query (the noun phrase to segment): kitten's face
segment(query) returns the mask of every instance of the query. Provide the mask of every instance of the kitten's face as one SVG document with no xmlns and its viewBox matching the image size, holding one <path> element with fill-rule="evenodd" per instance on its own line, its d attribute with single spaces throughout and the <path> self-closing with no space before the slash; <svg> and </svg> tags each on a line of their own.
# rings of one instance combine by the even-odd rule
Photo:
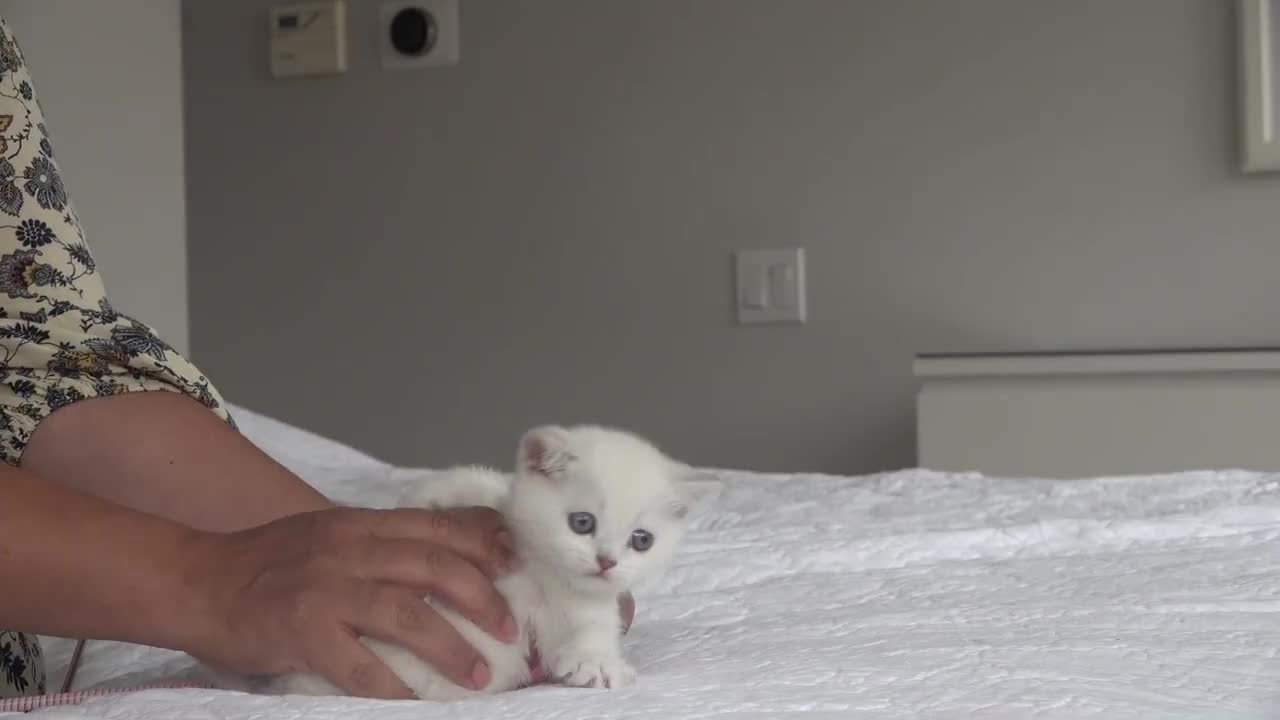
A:
<svg viewBox="0 0 1280 720">
<path fill-rule="evenodd" d="M 692 470 L 669 459 L 643 440 L 621 432 L 599 428 L 546 428 L 530 431 L 522 441 L 510 505 L 505 511 L 527 559 L 551 570 L 580 591 L 616 594 L 660 573 L 675 552 L 687 526 L 689 509 L 719 490 L 717 481 L 696 479 Z"/>
</svg>

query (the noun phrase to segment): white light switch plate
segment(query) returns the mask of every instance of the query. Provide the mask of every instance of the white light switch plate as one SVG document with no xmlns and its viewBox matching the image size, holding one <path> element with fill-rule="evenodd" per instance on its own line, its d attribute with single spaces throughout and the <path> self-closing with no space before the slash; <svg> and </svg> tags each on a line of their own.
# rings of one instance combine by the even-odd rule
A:
<svg viewBox="0 0 1280 720">
<path fill-rule="evenodd" d="M 270 30 L 270 67 L 272 75 L 277 78 L 286 78 L 313 75 L 330 75 L 344 73 L 347 68 L 347 32 L 345 3 L 341 0 L 327 0 L 323 2 L 295 3 L 273 7 L 269 12 Z"/>
<path fill-rule="evenodd" d="M 805 254 L 803 248 L 740 250 L 735 254 L 736 296 L 737 317 L 739 324 L 804 324 L 807 320 Z"/>
</svg>

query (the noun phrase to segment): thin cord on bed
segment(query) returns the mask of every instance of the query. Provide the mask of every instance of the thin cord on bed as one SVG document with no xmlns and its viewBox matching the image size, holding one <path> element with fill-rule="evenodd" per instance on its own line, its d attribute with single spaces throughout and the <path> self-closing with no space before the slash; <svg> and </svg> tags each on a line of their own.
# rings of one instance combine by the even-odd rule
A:
<svg viewBox="0 0 1280 720">
<path fill-rule="evenodd" d="M 0 698 L 0 714 L 29 712 L 39 709 L 58 706 L 77 705 L 91 698 L 156 689 L 215 689 L 209 683 L 176 681 L 172 682 L 161 682 L 126 688 L 100 688 L 70 692 L 86 641 L 80 638 L 76 644 L 64 679 L 59 693 L 5 698 Z"/>
<path fill-rule="evenodd" d="M 170 682 L 168 683 L 157 683 L 128 688 L 101 688 L 64 693 L 16 697 L 0 699 L 0 713 L 28 712 L 39 709 L 59 706 L 76 705 L 93 698 L 158 689 L 213 689 L 209 684 L 190 682 Z"/>
</svg>

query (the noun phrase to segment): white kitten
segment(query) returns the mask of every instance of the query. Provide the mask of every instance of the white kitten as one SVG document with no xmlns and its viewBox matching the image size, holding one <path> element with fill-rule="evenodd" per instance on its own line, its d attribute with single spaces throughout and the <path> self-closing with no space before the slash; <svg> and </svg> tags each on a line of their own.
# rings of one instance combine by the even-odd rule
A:
<svg viewBox="0 0 1280 720">
<path fill-rule="evenodd" d="M 482 505 L 499 509 L 507 520 L 522 568 L 495 584 L 508 602 L 519 625 L 519 641 L 505 645 L 441 603 L 425 598 L 487 659 L 493 678 L 483 693 L 507 691 L 526 685 L 531 678 L 528 663 L 535 642 L 548 676 L 573 686 L 618 688 L 634 683 L 635 672 L 622 656 L 618 595 L 661 573 L 684 535 L 690 510 L 719 492 L 720 482 L 698 476 L 689 467 L 669 459 L 651 444 L 627 432 L 593 426 L 567 428 L 547 426 L 531 430 L 521 439 L 514 480 L 488 468 L 456 468 L 426 480 L 403 496 L 400 506 L 438 509 Z M 369 638 L 361 638 L 421 699 L 450 700 L 476 693 L 456 685 L 403 648 Z M 337 688 L 314 674 L 292 674 L 272 680 L 266 692 L 302 694 L 342 694 Z"/>
</svg>

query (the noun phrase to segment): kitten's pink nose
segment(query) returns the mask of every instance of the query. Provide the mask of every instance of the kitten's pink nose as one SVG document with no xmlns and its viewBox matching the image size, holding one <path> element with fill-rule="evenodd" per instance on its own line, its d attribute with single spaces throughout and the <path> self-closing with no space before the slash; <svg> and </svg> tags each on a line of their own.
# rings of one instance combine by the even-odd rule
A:
<svg viewBox="0 0 1280 720">
<path fill-rule="evenodd" d="M 603 555 L 597 555 L 597 563 L 602 573 L 616 566 L 618 562 L 614 559 Z"/>
</svg>

